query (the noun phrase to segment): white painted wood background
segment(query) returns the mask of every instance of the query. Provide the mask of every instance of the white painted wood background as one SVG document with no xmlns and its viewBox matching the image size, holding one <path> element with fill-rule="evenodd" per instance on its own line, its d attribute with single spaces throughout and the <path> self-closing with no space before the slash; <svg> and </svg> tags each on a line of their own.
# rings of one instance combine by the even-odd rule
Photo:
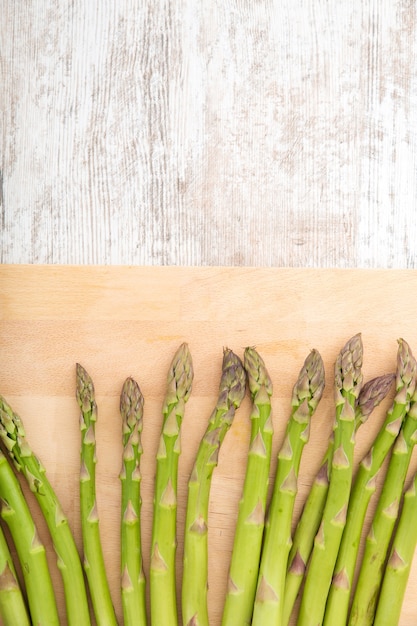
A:
<svg viewBox="0 0 417 626">
<path fill-rule="evenodd" d="M 141 0 L 2 0 L 0 25 L 1 133 L 1 263 L 64 263 L 297 266 L 320 267 L 417 267 L 417 30 L 416 3 L 411 0 Z"/>
</svg>

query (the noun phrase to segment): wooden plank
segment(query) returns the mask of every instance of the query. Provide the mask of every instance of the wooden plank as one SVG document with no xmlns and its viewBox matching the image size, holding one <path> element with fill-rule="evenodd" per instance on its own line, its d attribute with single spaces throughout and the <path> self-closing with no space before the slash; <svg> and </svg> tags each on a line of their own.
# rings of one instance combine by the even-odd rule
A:
<svg viewBox="0 0 417 626">
<path fill-rule="evenodd" d="M 184 420 L 183 452 L 180 459 L 178 526 L 178 577 L 180 581 L 187 480 L 196 450 L 216 397 L 223 346 L 229 346 L 241 356 L 245 345 L 256 345 L 266 362 L 273 380 L 274 458 L 271 470 L 271 482 L 276 465 L 275 457 L 283 436 L 292 387 L 305 357 L 311 348 L 318 348 L 326 365 L 327 387 L 312 426 L 311 439 L 303 455 L 295 515 L 299 514 L 332 427 L 332 404 L 333 362 L 347 338 L 361 331 L 364 344 L 364 379 L 395 370 L 398 337 L 404 337 L 417 351 L 417 301 L 411 296 L 417 289 L 416 271 L 313 270 L 236 268 L 16 266 L 0 267 L 0 347 L 1 351 L 0 390 L 22 417 L 32 446 L 40 456 L 62 501 L 80 547 L 78 492 L 79 447 L 78 410 L 75 400 L 75 362 L 83 363 L 95 382 L 99 414 L 97 429 L 98 451 L 98 501 L 108 571 L 117 612 L 121 616 L 119 589 L 119 478 L 121 446 L 118 401 L 123 380 L 129 375 L 137 378 L 145 397 L 142 518 L 146 573 L 148 572 L 155 459 L 161 423 L 161 406 L 167 370 L 174 351 L 182 341 L 188 341 L 194 362 L 195 382 Z M 249 399 L 246 398 L 224 443 L 214 477 L 209 520 L 210 569 L 209 590 L 211 624 L 219 626 L 238 503 L 244 476 L 249 432 Z M 357 435 L 356 464 L 372 441 L 390 403 L 389 397 Z M 416 620 L 417 559 L 413 567 L 401 619 L 401 626 L 412 626 Z M 47 548 L 64 625 L 62 586 L 49 539 L 32 496 L 28 494 Z M 417 459 L 414 454 L 410 472 L 417 468 Z"/>
<path fill-rule="evenodd" d="M 408 0 L 357 0 L 323 3 L 312 0 L 283 0 L 277 2 L 161 0 L 74 3 L 63 0 L 42 0 L 41 4 L 4 0 L 0 30 L 2 45 L 1 102 L 4 118 L 1 133 L 0 194 L 1 233 L 0 263 L 71 263 L 320 267 L 416 267 L 416 137 L 417 101 L 416 6 Z"/>
</svg>

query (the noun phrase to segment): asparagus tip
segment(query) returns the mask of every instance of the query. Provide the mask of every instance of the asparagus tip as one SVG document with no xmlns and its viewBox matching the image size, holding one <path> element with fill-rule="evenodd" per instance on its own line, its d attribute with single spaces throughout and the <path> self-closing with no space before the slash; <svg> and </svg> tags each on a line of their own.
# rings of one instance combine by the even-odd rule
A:
<svg viewBox="0 0 417 626">
<path fill-rule="evenodd" d="M 172 360 L 168 373 L 168 383 L 167 404 L 171 404 L 171 395 L 173 402 L 177 402 L 180 397 L 186 402 L 190 396 L 194 374 L 191 354 L 187 343 L 183 342 L 177 350 Z"/>
<path fill-rule="evenodd" d="M 226 404 L 232 405 L 236 408 L 238 408 L 245 394 L 246 388 L 246 373 L 241 360 L 232 350 L 227 347 L 223 349 L 223 355 L 222 372 L 219 389 L 219 403 L 223 404 L 227 398 Z"/>
<path fill-rule="evenodd" d="M 364 384 L 358 396 L 358 408 L 360 408 L 361 414 L 361 423 L 364 423 L 372 412 L 382 401 L 386 396 L 395 379 L 395 373 L 391 373 L 373 378 Z"/>
<path fill-rule="evenodd" d="M 244 355 L 244 368 L 246 371 L 248 379 L 248 385 L 252 395 L 256 394 L 262 385 L 266 390 L 269 396 L 271 396 L 273 391 L 273 385 L 264 361 L 258 352 L 255 347 L 249 346 L 245 348 Z"/>
<path fill-rule="evenodd" d="M 362 384 L 362 375 L 363 347 L 361 333 L 358 333 L 349 339 L 339 353 L 335 363 L 335 384 L 337 395 L 337 403 L 340 403 L 340 392 L 344 391 L 358 397 Z"/>
<path fill-rule="evenodd" d="M 92 379 L 86 370 L 81 364 L 77 363 L 76 366 L 76 395 L 77 401 L 83 413 L 89 412 L 89 411 L 93 412 L 95 403 L 94 396 L 95 393 Z"/>
<path fill-rule="evenodd" d="M 322 396 L 325 385 L 325 370 L 322 358 L 318 350 L 313 349 L 306 358 L 293 389 L 292 402 L 293 406 L 298 406 L 302 400 L 308 399 L 308 404 L 313 411 L 317 406 Z"/>
<path fill-rule="evenodd" d="M 120 397 L 120 412 L 127 429 L 131 431 L 137 422 L 141 422 L 143 413 L 144 399 L 143 395 L 138 384 L 132 377 L 128 377 L 125 381 L 123 385 Z"/>
<path fill-rule="evenodd" d="M 409 386 L 415 378 L 417 369 L 417 363 L 413 355 L 409 344 L 401 337 L 398 341 L 397 364 L 397 380 L 396 382 L 397 390 L 404 386 Z M 411 396 L 414 390 L 410 390 L 410 394 Z"/>
</svg>

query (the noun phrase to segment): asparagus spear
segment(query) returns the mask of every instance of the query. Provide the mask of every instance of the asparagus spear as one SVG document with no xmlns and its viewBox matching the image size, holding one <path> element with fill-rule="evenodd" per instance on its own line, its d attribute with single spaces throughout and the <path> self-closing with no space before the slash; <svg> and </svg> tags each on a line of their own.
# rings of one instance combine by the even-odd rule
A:
<svg viewBox="0 0 417 626">
<path fill-rule="evenodd" d="M 83 563 L 90 591 L 94 612 L 98 626 L 118 626 L 111 598 L 106 572 L 100 537 L 98 508 L 96 498 L 96 449 L 95 426 L 97 418 L 97 408 L 95 397 L 93 381 L 87 372 L 81 365 L 76 364 L 76 398 L 80 408 L 81 450 L 80 493 L 81 526 L 82 530 L 84 557 Z"/>
<path fill-rule="evenodd" d="M 80 558 L 77 549 L 67 518 L 64 513 L 55 492 L 47 478 L 45 470 L 37 456 L 32 451 L 27 440 L 22 421 L 2 396 L 0 396 L 0 438 L 14 463 L 17 470 L 22 472 L 37 500 L 47 523 L 58 559 L 57 562 L 63 579 L 68 622 L 69 626 L 89 626 L 91 622 L 89 613 L 86 590 Z"/>
<path fill-rule="evenodd" d="M 22 591 L 20 587 L 13 561 L 6 539 L 2 530 L 0 528 L 0 620 L 3 626 L 31 626 L 31 624 Z"/>
<path fill-rule="evenodd" d="M 374 626 L 395 626 L 399 623 L 402 605 L 410 572 L 412 562 L 417 544 L 417 472 L 410 486 L 404 494 L 403 505 L 385 571 L 382 584 L 374 622 Z"/>
<path fill-rule="evenodd" d="M 376 438 L 371 448 L 361 461 L 353 486 L 348 509 L 346 524 L 343 534 L 326 608 L 324 624 L 328 626 L 345 626 L 348 615 L 351 593 L 364 520 L 369 503 L 376 486 L 376 476 L 394 441 L 406 413 L 410 405 L 410 399 L 415 390 L 417 365 L 408 345 L 404 340 L 399 340 L 397 359 L 396 392 L 392 405 Z"/>
<path fill-rule="evenodd" d="M 323 621 L 326 600 L 345 523 L 352 481 L 355 426 L 355 406 L 362 384 L 362 342 L 359 334 L 348 341 L 339 354 L 335 366 L 335 387 L 336 419 L 334 435 L 334 450 L 332 458 L 330 482 L 321 524 L 315 538 L 313 549 L 305 583 L 298 620 L 298 626 L 316 626 Z"/>
<path fill-rule="evenodd" d="M 262 358 L 254 348 L 247 347 L 244 354 L 244 363 L 253 405 L 251 416 L 252 420 L 249 452 L 242 498 L 240 503 L 229 575 L 229 581 L 221 626 L 235 626 L 235 624 L 249 624 L 251 620 L 261 550 L 269 476 L 273 430 L 271 415 L 271 397 L 273 390 L 272 382 Z"/>
<path fill-rule="evenodd" d="M 382 578 L 383 570 L 388 552 L 389 545 L 398 515 L 400 501 L 413 448 L 417 441 L 417 388 L 412 398 L 409 409 L 394 444 L 390 460 L 382 489 L 373 518 L 371 529 L 366 539 L 365 549 L 354 596 L 349 621 L 349 626 L 372 625 Z"/>
<path fill-rule="evenodd" d="M 18 480 L 12 468 L 8 462 L 4 454 L 0 451 L 0 498 L 1 516 L 9 528 L 19 559 L 26 589 L 31 619 L 35 625 L 59 626 L 59 619 L 55 597 L 47 560 L 45 548 L 40 539 L 30 511 Z"/>
<path fill-rule="evenodd" d="M 205 433 L 200 443 L 188 484 L 188 496 L 185 527 L 182 591 L 182 613 L 184 626 L 208 626 L 207 588 L 208 578 L 208 508 L 212 474 L 218 463 L 219 450 L 224 438 L 232 423 L 236 410 L 240 405 L 245 393 L 245 371 L 239 357 L 229 349 L 224 349 L 222 372 L 217 403 L 212 413 Z"/>
<path fill-rule="evenodd" d="M 297 524 L 289 556 L 284 599 L 284 614 L 283 623 L 287 626 L 305 573 L 307 563 L 313 547 L 314 539 L 320 525 L 328 491 L 330 467 L 334 446 L 334 439 L 333 434 L 329 439 L 329 443 L 306 501 L 300 518 Z M 373 379 L 364 384 L 359 394 L 357 405 L 355 411 L 355 431 L 367 420 L 369 416 L 385 397 L 395 378 L 395 374 L 387 374 Z"/>
<path fill-rule="evenodd" d="M 309 438 L 310 421 L 322 396 L 325 382 L 324 364 L 319 353 L 313 349 L 306 359 L 293 390 L 291 415 L 287 425 L 285 438 L 278 455 L 278 462 L 271 502 L 266 523 L 264 543 L 262 551 L 252 622 L 253 626 L 282 625 L 286 569 L 291 542 L 291 527 L 294 503 L 297 491 L 298 475 L 302 452 Z"/>
<path fill-rule="evenodd" d="M 142 454 L 141 435 L 143 424 L 143 412 L 144 398 L 136 381 L 131 378 L 127 378 L 122 389 L 120 401 L 120 409 L 123 425 L 122 435 L 123 443 L 123 463 L 120 475 L 122 495 L 121 544 L 121 590 L 124 621 L 125 626 L 146 626 L 147 621 L 146 614 L 145 587 L 146 583 L 142 563 L 141 528 L 140 517 L 141 503 L 140 484 L 141 486 L 140 459 Z"/>
<path fill-rule="evenodd" d="M 151 620 L 153 624 L 173 625 L 178 624 L 176 596 L 176 548 L 177 490 L 178 464 L 180 452 L 180 431 L 186 403 L 190 395 L 193 379 L 193 368 L 191 356 L 187 344 L 183 343 L 175 354 L 168 372 L 167 389 L 163 407 L 163 422 L 158 453 L 155 486 L 150 576 Z"/>
</svg>

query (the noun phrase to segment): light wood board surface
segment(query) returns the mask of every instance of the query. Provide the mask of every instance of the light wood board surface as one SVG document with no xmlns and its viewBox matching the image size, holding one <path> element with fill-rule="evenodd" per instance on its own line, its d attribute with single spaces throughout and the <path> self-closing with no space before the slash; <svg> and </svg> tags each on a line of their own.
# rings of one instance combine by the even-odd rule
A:
<svg viewBox="0 0 417 626">
<path fill-rule="evenodd" d="M 327 267 L 417 268 L 417 224 L 415 213 L 417 194 L 417 36 L 416 3 L 411 0 L 352 0 L 348 2 L 305 0 L 140 0 L 25 0 L 3 0 L 0 27 L 1 56 L 0 129 L 0 263 L 25 263 Z"/>
<path fill-rule="evenodd" d="M 78 497 L 79 450 L 78 409 L 75 399 L 75 363 L 80 362 L 94 379 L 98 406 L 97 441 L 97 473 L 98 503 L 106 561 L 116 610 L 121 617 L 119 589 L 119 529 L 120 507 L 121 428 L 118 406 L 120 391 L 126 376 L 133 376 L 139 383 L 145 398 L 142 469 L 142 520 L 145 569 L 148 573 L 155 457 L 161 426 L 161 409 L 167 371 L 174 352 L 182 341 L 187 341 L 194 359 L 195 381 L 183 423 L 183 450 L 180 460 L 178 520 L 178 578 L 180 582 L 187 481 L 194 456 L 216 398 L 223 347 L 227 346 L 242 356 L 244 346 L 255 345 L 266 362 L 274 383 L 273 416 L 275 432 L 271 481 L 289 410 L 292 386 L 307 354 L 313 347 L 319 350 L 326 365 L 327 383 L 325 393 L 313 421 L 310 440 L 303 455 L 295 514 L 299 513 L 332 429 L 333 363 L 341 347 L 353 335 L 361 331 L 364 345 L 364 379 L 395 370 L 398 338 L 403 337 L 417 352 L 417 273 L 412 271 L 306 270 L 286 269 L 15 266 L 0 266 L 0 393 L 5 396 L 24 421 L 30 443 L 45 465 L 81 548 Z M 211 625 L 219 626 L 237 510 L 245 470 L 249 432 L 249 398 L 245 399 L 225 440 L 213 478 L 209 524 L 209 594 Z M 359 431 L 356 446 L 356 464 L 368 448 L 391 402 L 391 395 Z M 416 624 L 417 558 L 411 573 L 400 624 L 408 626 Z M 62 617 L 65 624 L 61 583 L 50 542 L 34 500 L 28 495 L 48 551 Z M 409 472 L 416 469 L 415 455 Z"/>
</svg>

